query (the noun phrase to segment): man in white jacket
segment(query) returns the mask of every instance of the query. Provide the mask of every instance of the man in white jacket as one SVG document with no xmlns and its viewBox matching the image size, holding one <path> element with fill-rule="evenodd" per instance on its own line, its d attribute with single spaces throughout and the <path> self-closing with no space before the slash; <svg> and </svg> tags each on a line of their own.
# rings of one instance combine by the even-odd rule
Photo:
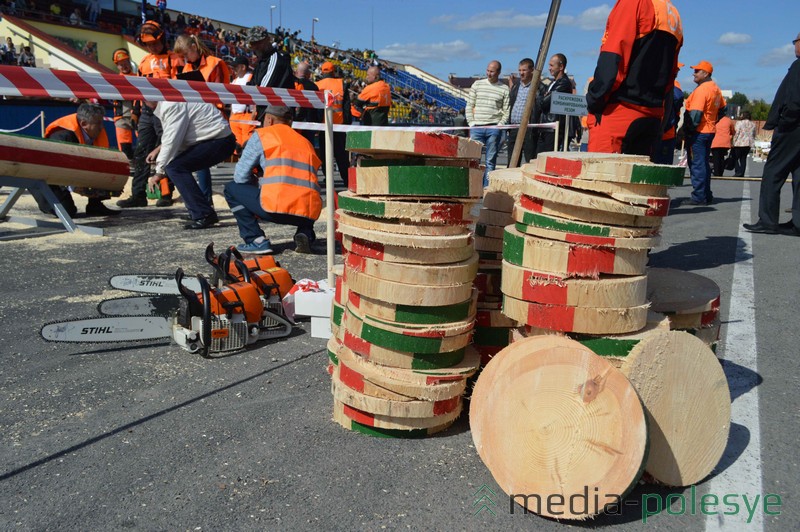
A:
<svg viewBox="0 0 800 532">
<path fill-rule="evenodd" d="M 163 125 L 161 145 L 148 155 L 147 160 L 151 164 L 155 163 L 155 175 L 149 178 L 148 187 L 152 189 L 164 178 L 168 176 L 178 189 L 189 212 L 191 222 L 185 225 L 185 229 L 203 229 L 218 223 L 218 218 L 210 201 L 201 191 L 192 174 L 195 171 L 213 166 L 227 159 L 233 153 L 235 146 L 235 138 L 225 118 L 219 110 L 210 103 L 159 102 L 157 105 L 147 102 Z"/>
</svg>

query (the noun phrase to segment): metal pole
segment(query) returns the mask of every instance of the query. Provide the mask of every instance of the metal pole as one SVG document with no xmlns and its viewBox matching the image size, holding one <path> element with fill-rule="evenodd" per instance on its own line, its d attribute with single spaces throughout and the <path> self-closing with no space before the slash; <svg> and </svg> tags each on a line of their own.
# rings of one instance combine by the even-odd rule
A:
<svg viewBox="0 0 800 532">
<path fill-rule="evenodd" d="M 279 25 L 282 29 L 282 0 L 279 0 Z"/>
<path fill-rule="evenodd" d="M 528 95 L 513 150 L 511 159 L 508 165 L 509 168 L 514 168 L 518 166 L 527 129 L 529 118 L 532 112 L 542 73 L 547 56 L 561 2 L 560 0 L 551 0 L 551 6 L 539 50 Z M 556 142 L 557 144 L 558 135 L 556 135 Z"/>
<path fill-rule="evenodd" d="M 327 249 L 327 278 L 329 287 L 333 287 L 335 282 L 333 272 L 335 249 L 335 240 L 334 219 L 335 203 L 334 199 L 335 195 L 334 185 L 333 164 L 334 159 L 333 154 L 334 150 L 333 145 L 333 108 L 327 104 L 328 99 L 326 94 L 325 123 L 325 164 L 327 223 L 326 239 Z"/>
<path fill-rule="evenodd" d="M 560 123 L 558 120 L 554 123 L 556 124 L 555 129 L 554 140 L 554 144 L 553 151 L 558 151 L 558 143 L 560 135 Z"/>
<path fill-rule="evenodd" d="M 565 115 L 564 139 L 563 142 L 563 150 L 561 151 L 567 152 L 568 150 L 569 124 L 568 122 L 569 120 L 569 116 Z"/>
<path fill-rule="evenodd" d="M 45 135 L 45 115 L 44 111 L 40 111 L 40 115 L 41 135 L 43 139 Z"/>
</svg>

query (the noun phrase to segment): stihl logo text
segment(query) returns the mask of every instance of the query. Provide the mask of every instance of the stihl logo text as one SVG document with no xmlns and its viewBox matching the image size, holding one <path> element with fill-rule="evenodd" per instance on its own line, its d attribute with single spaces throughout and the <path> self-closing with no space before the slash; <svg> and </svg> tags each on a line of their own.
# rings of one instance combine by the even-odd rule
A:
<svg viewBox="0 0 800 532">
<path fill-rule="evenodd" d="M 163 281 L 157 280 L 141 280 L 143 281 L 139 281 L 138 285 L 142 287 L 163 287 L 164 285 Z"/>
<path fill-rule="evenodd" d="M 113 332 L 112 327 L 84 327 L 81 331 L 81 335 L 90 334 L 109 334 Z"/>
</svg>

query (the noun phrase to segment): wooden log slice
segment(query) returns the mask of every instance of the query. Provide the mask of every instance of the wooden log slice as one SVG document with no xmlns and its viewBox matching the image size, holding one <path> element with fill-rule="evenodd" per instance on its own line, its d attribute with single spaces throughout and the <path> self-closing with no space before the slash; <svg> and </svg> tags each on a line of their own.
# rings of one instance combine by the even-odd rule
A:
<svg viewBox="0 0 800 532">
<path fill-rule="evenodd" d="M 337 223 L 341 222 L 351 226 L 369 230 L 417 236 L 438 236 L 465 235 L 469 233 L 469 227 L 468 223 L 458 224 L 424 223 L 393 219 L 378 218 L 369 216 L 348 214 L 345 210 L 338 209 L 335 214 L 335 219 Z"/>
<path fill-rule="evenodd" d="M 670 329 L 677 330 L 698 329 L 712 326 L 715 321 L 719 319 L 719 308 L 704 312 L 696 313 L 663 313 L 668 319 L 670 323 Z"/>
<path fill-rule="evenodd" d="M 394 402 L 404 402 L 428 399 L 418 399 L 392 391 L 365 378 L 364 376 L 347 365 L 337 353 L 338 360 L 338 364 L 334 366 L 331 374 L 337 385 L 341 385 L 351 390 L 368 397 Z"/>
<path fill-rule="evenodd" d="M 648 298 L 652 304 L 652 309 L 657 312 L 669 313 L 694 314 L 719 309 L 720 301 L 720 287 L 712 280 L 699 274 L 666 268 L 649 268 L 647 272 L 648 280 Z"/>
<path fill-rule="evenodd" d="M 444 324 L 474 319 L 476 311 L 477 290 L 473 290 L 472 297 L 466 301 L 452 305 L 432 306 L 413 306 L 386 302 L 365 296 L 352 291 L 348 295 L 348 304 L 358 310 L 361 314 L 380 320 L 411 325 L 423 325 Z"/>
<path fill-rule="evenodd" d="M 669 186 L 678 186 L 682 184 L 684 179 L 685 168 L 679 166 L 661 165 L 652 164 L 646 159 L 635 160 L 635 156 L 616 154 L 605 154 L 581 152 L 549 152 L 538 154 L 536 162 L 537 171 L 557 176 L 568 177 L 590 180 L 635 183 Z"/>
<path fill-rule="evenodd" d="M 471 297 L 472 289 L 472 282 L 448 286 L 414 285 L 381 279 L 364 274 L 346 267 L 345 272 L 345 279 L 350 289 L 362 295 L 383 301 L 415 306 L 432 306 L 453 305 L 462 302 Z"/>
<path fill-rule="evenodd" d="M 469 349 L 463 348 L 447 353 L 410 353 L 377 346 L 366 341 L 355 335 L 342 326 L 336 338 L 354 352 L 376 364 L 393 367 L 423 371 L 445 370 L 463 363 Z"/>
<path fill-rule="evenodd" d="M 340 380 L 342 372 L 349 372 L 360 375 L 362 380 L 368 381 L 388 390 L 416 400 L 422 400 L 437 401 L 463 395 L 466 388 L 466 379 L 462 378 L 432 383 L 414 383 L 397 379 L 386 372 L 382 366 L 370 362 L 357 355 L 343 345 L 337 353 L 340 369 Z"/>
<path fill-rule="evenodd" d="M 656 208 L 649 206 L 632 205 L 615 199 L 604 194 L 558 186 L 551 184 L 544 180 L 526 178 L 523 185 L 523 191 L 525 195 L 591 210 L 597 210 L 634 216 L 653 217 L 663 217 L 668 214 L 669 198 L 666 198 L 666 202 L 656 202 Z"/>
<path fill-rule="evenodd" d="M 535 226 L 529 226 L 518 222 L 514 224 L 519 232 L 538 237 L 566 242 L 581 244 L 598 247 L 608 247 L 630 249 L 652 249 L 660 244 L 660 236 L 638 238 L 614 237 L 604 237 L 590 236 L 542 228 Z"/>
<path fill-rule="evenodd" d="M 562 278 L 515 265 L 504 260 L 502 274 L 502 293 L 521 300 L 547 304 L 601 308 L 613 308 L 641 306 L 646 304 L 646 292 L 647 280 L 646 276 L 602 276 L 598 279 Z"/>
<path fill-rule="evenodd" d="M 493 211 L 510 212 L 513 208 L 515 202 L 516 202 L 519 195 L 515 196 L 504 192 L 495 192 L 487 190 L 484 194 L 482 206 Z M 520 184 L 520 190 L 521 188 L 521 182 Z"/>
<path fill-rule="evenodd" d="M 645 273 L 648 249 L 630 249 L 603 247 L 594 247 L 539 238 L 521 233 L 514 226 L 507 226 L 504 240 L 503 259 L 507 262 L 533 270 L 568 276 L 590 277 L 597 278 L 599 274 L 640 275 Z"/>
<path fill-rule="evenodd" d="M 476 317 L 476 327 L 489 327 L 510 328 L 518 326 L 517 322 L 503 314 L 499 309 L 482 309 L 477 312 Z"/>
<path fill-rule="evenodd" d="M 475 249 L 479 252 L 487 252 L 500 254 L 500 258 L 502 257 L 503 245 L 503 238 L 490 238 L 478 236 L 475 236 L 474 241 Z M 497 229 L 501 229 L 498 226 Z"/>
<path fill-rule="evenodd" d="M 536 505 L 537 497 L 516 498 L 515 502 L 548 517 L 563 519 L 583 519 L 603 511 L 606 504 L 618 503 L 637 482 L 642 472 L 647 445 L 647 427 L 643 410 L 635 391 L 621 372 L 577 342 L 555 336 L 539 336 L 511 344 L 491 360 L 479 376 L 471 395 L 470 426 L 476 449 L 501 489 L 508 494 L 536 495 L 542 502 L 557 494 L 567 501 L 574 495 L 590 494 L 588 508 L 574 508 L 571 514 L 569 503 L 554 509 L 565 513 L 550 513 L 546 504 Z"/>
<path fill-rule="evenodd" d="M 482 143 L 465 138 L 442 133 L 403 131 L 377 130 L 367 131 L 347 132 L 346 149 L 355 153 L 378 154 L 393 154 L 453 158 L 481 159 Z"/>
<path fill-rule="evenodd" d="M 633 348 L 623 364 L 621 371 L 630 381 L 644 404 L 650 430 L 650 450 L 645 470 L 658 481 L 670 486 L 688 486 L 698 483 L 708 476 L 718 463 L 727 445 L 731 418 L 731 398 L 726 376 L 714 353 L 700 340 L 686 333 L 671 331 L 651 332 Z"/>
<path fill-rule="evenodd" d="M 500 226 L 488 225 L 484 223 L 477 223 L 475 229 L 475 236 L 482 237 L 494 239 L 498 239 L 502 240 L 503 236 L 503 227 Z"/>
<path fill-rule="evenodd" d="M 554 216 L 591 224 L 598 224 L 637 228 L 649 228 L 653 231 L 658 231 L 662 222 L 662 217 L 655 217 L 637 216 L 626 214 L 585 208 L 567 203 L 562 203 L 546 199 L 522 195 L 518 204 L 530 211 L 551 216 Z"/>
<path fill-rule="evenodd" d="M 339 401 L 359 410 L 369 413 L 400 418 L 426 418 L 449 414 L 461 407 L 461 396 L 438 401 L 413 400 L 401 401 L 385 399 L 368 395 L 346 385 L 341 381 L 339 368 L 335 368 L 332 381 L 334 399 Z M 357 382 L 352 384 L 357 386 Z"/>
<path fill-rule="evenodd" d="M 453 200 L 448 202 L 440 201 L 427 201 L 408 199 L 401 200 L 396 198 L 358 196 L 348 191 L 344 191 L 338 194 L 338 205 L 340 209 L 352 213 L 383 218 L 408 220 L 414 222 L 443 223 L 454 223 L 459 224 L 468 223 L 473 219 L 469 213 L 473 202 L 469 202 Z"/>
<path fill-rule="evenodd" d="M 402 246 L 416 248 L 432 249 L 449 248 L 457 248 L 466 246 L 471 243 L 471 238 L 469 234 L 451 235 L 414 235 L 390 233 L 377 230 L 364 229 L 360 227 L 350 225 L 340 220 L 338 226 L 339 232 L 348 236 L 373 242 L 377 242 L 387 245 Z"/>
<path fill-rule="evenodd" d="M 334 300 L 332 301 L 331 318 L 331 324 L 336 327 L 341 326 L 343 314 L 344 314 L 345 306 L 340 304 Z"/>
<path fill-rule="evenodd" d="M 493 170 L 488 173 L 488 185 L 485 190 L 488 192 L 499 192 L 507 194 L 513 197 L 518 197 L 521 193 L 523 177 L 521 168 L 503 168 Z"/>
<path fill-rule="evenodd" d="M 465 283 L 473 281 L 478 269 L 478 256 L 476 252 L 470 258 L 464 261 L 442 265 L 433 265 L 429 264 L 421 265 L 390 262 L 366 257 L 353 253 L 347 253 L 345 260 L 346 268 L 381 279 L 408 284 L 432 286 L 447 286 Z"/>
<path fill-rule="evenodd" d="M 456 263 L 467 260 L 474 255 L 475 251 L 470 238 L 470 243 L 462 247 L 437 248 L 417 248 L 404 245 L 397 245 L 385 244 L 347 235 L 342 236 L 342 245 L 346 251 L 361 256 L 387 262 L 410 264 L 447 264 Z"/>
<path fill-rule="evenodd" d="M 509 211 L 496 211 L 483 207 L 482 207 L 479 212 L 477 223 L 484 225 L 503 227 L 514 222 Z"/>
<path fill-rule="evenodd" d="M 340 305 L 344 305 L 348 300 L 349 290 L 343 276 L 344 272 L 344 264 L 338 264 L 334 266 L 335 286 L 334 301 Z"/>
<path fill-rule="evenodd" d="M 474 327 L 474 321 L 464 322 L 456 322 L 453 326 L 441 325 L 434 325 L 424 328 L 404 329 L 357 314 L 355 309 L 348 307 L 342 318 L 342 325 L 352 334 L 374 345 L 399 351 L 430 354 L 451 352 L 469 345 Z"/>
<path fill-rule="evenodd" d="M 399 418 L 388 416 L 381 416 L 360 411 L 335 400 L 334 404 L 333 419 L 336 423 L 349 430 L 376 437 L 413 439 L 426 437 L 445 430 L 450 427 L 459 416 L 461 412 L 460 408 L 448 415 L 431 418 Z M 418 425 L 442 422 L 430 427 L 414 428 Z"/>
<path fill-rule="evenodd" d="M 45 181 L 52 185 L 89 187 L 102 190 L 122 191 L 129 177 L 130 167 L 128 159 L 123 153 L 116 150 L 11 134 L 0 134 L 0 175 Z"/>
<path fill-rule="evenodd" d="M 543 204 L 539 204 L 526 197 L 522 197 L 520 204 L 516 205 L 512 213 L 512 217 L 516 223 L 557 231 L 603 238 L 643 238 L 657 236 L 659 231 L 659 227 L 627 227 L 579 221 L 541 213 L 535 209 L 543 208 Z M 532 207 L 532 210 L 525 207 Z"/>
<path fill-rule="evenodd" d="M 379 367 L 382 372 L 388 377 L 401 381 L 414 384 L 429 386 L 443 383 L 463 380 L 471 376 L 478 370 L 480 362 L 478 353 L 473 348 L 467 348 L 461 361 L 451 366 L 443 368 L 426 368 L 398 367 L 381 364 L 376 364 L 372 361 L 350 349 L 355 355 Z M 348 348 L 336 338 L 331 338 L 328 342 L 328 348 L 329 356 L 334 356 L 338 365 L 338 357 L 336 353 L 341 349 Z"/>
<path fill-rule="evenodd" d="M 361 166 L 349 168 L 348 189 L 352 192 L 361 195 L 434 197 L 478 198 L 482 196 L 483 170 L 477 168 L 450 166 L 378 166 L 370 167 Z"/>
<path fill-rule="evenodd" d="M 526 178 L 532 178 L 537 175 L 543 180 L 552 184 L 578 189 L 603 193 L 622 201 L 627 201 L 626 196 L 642 197 L 640 196 L 664 198 L 668 195 L 668 186 L 637 183 L 612 182 L 581 179 L 542 173 L 537 171 L 535 162 L 521 167 Z M 648 202 L 643 204 L 647 206 Z"/>
<path fill-rule="evenodd" d="M 503 302 L 503 313 L 522 324 L 558 331 L 592 334 L 617 334 L 633 332 L 642 329 L 647 323 L 647 305 L 622 308 L 597 308 L 542 304 L 519 300 L 509 296 L 505 296 Z"/>
</svg>

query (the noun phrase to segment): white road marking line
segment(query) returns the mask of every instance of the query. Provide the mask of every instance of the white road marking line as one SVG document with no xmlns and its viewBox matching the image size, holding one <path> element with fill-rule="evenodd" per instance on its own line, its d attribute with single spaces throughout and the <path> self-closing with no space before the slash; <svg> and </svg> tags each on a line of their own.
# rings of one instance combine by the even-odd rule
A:
<svg viewBox="0 0 800 532">
<path fill-rule="evenodd" d="M 723 511 L 731 509 L 720 505 L 719 515 L 707 515 L 705 525 L 705 531 L 728 531 L 745 529 L 752 532 L 763 531 L 763 503 L 759 410 L 757 351 L 755 320 L 755 306 L 752 235 L 741 227 L 743 223 L 751 223 L 749 184 L 744 181 L 738 235 L 739 241 L 736 252 L 731 290 L 728 323 L 724 340 L 724 350 L 725 360 L 742 367 L 742 370 L 727 368 L 727 373 L 732 396 L 737 398 L 732 403 L 732 423 L 746 428 L 749 433 L 749 441 L 739 457 L 729 457 L 727 451 L 721 460 L 724 464 L 736 459 L 726 470 L 712 478 L 708 487 L 708 493 L 716 495 L 721 500 L 727 494 L 745 494 L 750 501 L 759 496 L 758 507 L 753 514 L 751 523 L 747 523 L 748 511 L 742 507 L 737 515 L 723 515 Z M 746 436 L 733 430 L 732 436 Z M 742 447 L 734 445 L 734 450 Z"/>
</svg>

